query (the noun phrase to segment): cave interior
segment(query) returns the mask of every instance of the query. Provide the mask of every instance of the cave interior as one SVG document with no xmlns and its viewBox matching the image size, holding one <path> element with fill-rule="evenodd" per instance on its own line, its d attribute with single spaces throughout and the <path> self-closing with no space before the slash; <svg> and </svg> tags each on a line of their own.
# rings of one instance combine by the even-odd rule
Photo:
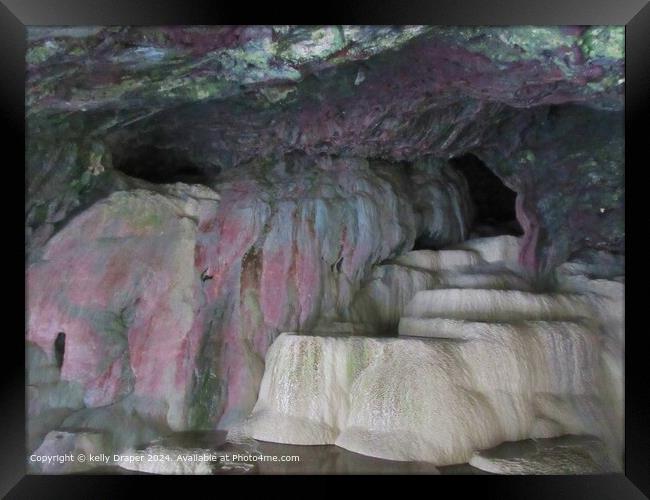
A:
<svg viewBox="0 0 650 500">
<path fill-rule="evenodd" d="M 70 452 L 119 454 L 130 459 L 103 465 L 106 471 L 186 474 L 307 472 L 328 473 L 563 473 L 615 471 L 622 467 L 622 386 L 624 255 L 623 115 L 624 35 L 620 27 L 242 26 L 234 27 L 33 27 L 28 30 L 26 230 L 28 449 L 40 455 Z M 153 450 L 241 450 L 242 439 L 253 440 L 255 453 L 303 454 L 307 462 L 282 470 L 246 459 L 229 468 L 211 464 L 147 463 L 134 459 Z M 33 470 L 49 473 L 79 472 L 89 466 L 36 463 Z"/>
</svg>

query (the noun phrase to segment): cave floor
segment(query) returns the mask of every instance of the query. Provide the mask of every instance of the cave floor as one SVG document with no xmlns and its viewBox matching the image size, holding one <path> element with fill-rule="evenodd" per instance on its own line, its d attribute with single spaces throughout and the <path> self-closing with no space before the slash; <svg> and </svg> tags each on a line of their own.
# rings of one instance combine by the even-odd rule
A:
<svg viewBox="0 0 650 500">
<path fill-rule="evenodd" d="M 459 475 L 490 474 L 467 464 L 462 464 L 440 467 L 424 462 L 405 462 L 381 459 L 358 454 L 333 445 L 292 445 L 251 440 L 241 444 L 226 442 L 226 431 L 197 431 L 174 433 L 157 441 L 153 444 L 189 452 L 199 449 L 231 455 L 232 458 L 225 463 L 217 463 L 213 471 L 213 475 L 259 475 L 290 474 L 303 475 L 334 474 L 369 475 L 386 474 Z M 149 473 L 129 470 L 118 466 L 112 465 L 98 467 L 85 471 L 84 474 L 131 475 Z M 299 462 L 259 462 L 247 457 L 260 454 L 269 457 L 298 456 Z M 234 455 L 245 455 L 245 457 L 232 457 Z"/>
<path fill-rule="evenodd" d="M 493 474 L 465 463 L 438 467 L 430 463 L 387 460 L 363 455 L 332 445 L 293 445 L 249 440 L 237 443 L 226 441 L 226 431 L 194 431 L 174 433 L 138 448 L 149 453 L 183 453 L 189 455 L 196 453 L 208 453 L 218 455 L 221 460 L 213 460 L 212 475 L 321 475 L 413 475 L 488 475 Z M 581 456 L 598 446 L 600 441 L 594 437 L 566 435 L 558 438 L 506 442 L 481 454 L 488 457 L 515 462 L 525 460 L 541 450 L 555 454 L 562 450 L 572 449 L 576 457 Z M 561 467 L 550 470 L 540 462 L 536 473 L 606 473 L 613 471 L 611 464 L 593 463 L 587 470 L 571 469 L 561 472 Z M 93 475 L 116 475 L 151 474 L 147 472 L 131 470 L 114 465 L 92 468 L 82 473 Z M 282 457 L 300 457 L 297 461 L 280 461 Z M 155 474 L 166 473 L 162 469 Z M 265 461 L 260 461 L 260 456 L 265 457 Z M 531 473 L 522 470 L 517 473 Z M 276 462 L 271 461 L 275 456 Z"/>
</svg>

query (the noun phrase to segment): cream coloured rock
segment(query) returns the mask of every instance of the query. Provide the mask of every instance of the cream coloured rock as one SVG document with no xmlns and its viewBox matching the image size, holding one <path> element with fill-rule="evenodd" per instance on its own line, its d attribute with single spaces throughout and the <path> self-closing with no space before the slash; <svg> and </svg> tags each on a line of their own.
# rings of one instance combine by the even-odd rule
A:
<svg viewBox="0 0 650 500">
<path fill-rule="evenodd" d="M 540 294 L 520 291 L 480 289 L 440 289 L 419 291 L 405 309 L 405 315 L 427 317 L 431 318 L 438 317 L 469 320 L 488 321 L 545 320 L 572 320 L 582 318 L 591 318 L 594 312 L 585 298 L 576 294 Z"/>
<path fill-rule="evenodd" d="M 452 288 L 499 289 L 521 290 L 524 291 L 530 290 L 530 284 L 525 278 L 518 274 L 499 267 L 494 267 L 490 264 L 483 266 L 476 266 L 470 270 L 451 270 L 442 272 L 437 275 L 440 279 L 440 285 L 435 288 Z"/>
<path fill-rule="evenodd" d="M 510 333 L 515 334 L 522 332 L 531 331 L 541 335 L 557 333 L 574 334 L 589 333 L 589 329 L 584 325 L 576 322 L 562 321 L 525 321 L 509 323 L 505 322 L 485 322 L 443 318 L 401 317 L 399 325 L 399 336 L 407 336 L 437 338 L 462 339 L 468 340 L 473 339 L 487 339 Z"/>
<path fill-rule="evenodd" d="M 598 474 L 616 472 L 623 470 L 610 461 L 606 447 L 599 440 L 589 437 L 567 436 L 559 438 L 534 441 L 527 441 L 520 443 L 507 443 L 494 449 L 475 453 L 469 464 L 484 471 L 499 474 Z"/>
<path fill-rule="evenodd" d="M 563 400 L 590 394 L 593 383 L 597 343 L 596 335 L 584 330 L 566 331 L 523 329 L 519 331 L 500 331 L 485 339 L 460 342 L 454 340 L 378 339 L 363 337 L 317 337 L 282 334 L 271 347 L 258 401 L 250 418 L 233 431 L 233 435 L 247 435 L 259 440 L 298 444 L 335 444 L 355 452 L 386 459 L 424 461 L 442 465 L 466 462 L 476 450 L 493 447 L 504 441 L 524 439 L 532 435 L 538 417 L 537 393 L 552 394 Z M 581 417 L 570 413 L 564 417 L 567 425 L 578 426 Z M 564 421 L 560 418 L 557 433 L 565 432 Z"/>
<path fill-rule="evenodd" d="M 625 284 L 620 282 L 607 279 L 592 279 L 583 275 L 568 275 L 560 273 L 560 287 L 567 292 L 582 294 L 591 305 L 600 328 L 601 337 L 600 363 L 601 369 L 598 383 L 608 411 L 604 413 L 601 425 L 607 429 L 606 441 L 609 447 L 620 452 L 614 460 L 623 461 L 622 452 L 624 440 L 624 372 L 625 350 L 624 331 L 625 327 L 624 316 Z"/>
<path fill-rule="evenodd" d="M 519 258 L 520 246 L 520 238 L 509 235 L 503 235 L 501 236 L 478 238 L 467 240 L 460 244 L 455 246 L 454 248 L 475 252 L 479 255 L 482 260 L 486 262 L 501 262 L 513 267 L 517 267 Z"/>
<path fill-rule="evenodd" d="M 412 267 L 425 269 L 431 271 L 438 271 L 475 265 L 479 263 L 481 258 L 476 252 L 461 250 L 441 250 L 437 251 L 429 250 L 416 250 L 407 253 L 396 258 L 393 262 L 402 266 Z"/>
<path fill-rule="evenodd" d="M 376 266 L 354 299 L 349 316 L 357 321 L 373 325 L 380 332 L 394 332 L 401 316 L 405 314 L 406 306 L 418 291 L 442 288 L 508 289 L 525 291 L 530 289 L 530 283 L 520 272 L 517 263 L 518 239 L 511 236 L 498 237 L 469 240 L 450 249 L 437 250 L 419 250 L 408 252 L 394 259 L 390 259 Z"/>
<path fill-rule="evenodd" d="M 376 267 L 373 271 L 371 277 L 356 295 L 348 314 L 356 321 L 374 325 L 376 331 L 390 331 L 395 329 L 408 303 L 418 291 L 433 288 L 441 283 L 441 278 L 436 274 L 426 270 L 413 267 L 394 264 L 384 264 Z"/>
</svg>

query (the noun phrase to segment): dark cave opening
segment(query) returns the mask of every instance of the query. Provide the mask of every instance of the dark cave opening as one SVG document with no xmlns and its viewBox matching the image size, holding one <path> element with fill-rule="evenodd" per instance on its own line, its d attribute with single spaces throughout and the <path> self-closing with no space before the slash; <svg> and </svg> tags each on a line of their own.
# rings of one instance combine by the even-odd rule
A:
<svg viewBox="0 0 650 500">
<path fill-rule="evenodd" d="M 65 347 L 65 338 L 66 336 L 64 332 L 59 332 L 56 337 L 54 343 L 54 350 L 56 366 L 60 370 L 63 364 L 64 359 Z"/>
<path fill-rule="evenodd" d="M 209 184 L 212 178 L 219 173 L 219 168 L 213 165 L 207 166 L 197 164 L 186 157 L 181 152 L 159 148 L 147 147 L 140 147 L 126 151 L 113 152 L 113 162 L 114 168 L 129 176 L 147 181 L 156 184 L 166 184 L 180 182 L 191 184 Z"/>
<path fill-rule="evenodd" d="M 492 172 L 479 158 L 471 154 L 467 154 L 462 156 L 450 159 L 450 163 L 465 176 L 468 184 L 469 190 L 475 209 L 475 213 L 469 237 L 480 237 L 504 235 L 520 236 L 524 233 L 516 217 L 515 202 L 517 193 L 506 186 L 499 177 Z"/>
</svg>

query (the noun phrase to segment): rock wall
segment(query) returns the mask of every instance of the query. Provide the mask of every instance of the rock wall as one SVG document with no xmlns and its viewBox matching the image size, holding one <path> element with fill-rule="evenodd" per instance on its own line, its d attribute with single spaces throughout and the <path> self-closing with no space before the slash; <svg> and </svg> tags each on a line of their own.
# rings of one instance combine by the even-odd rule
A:
<svg viewBox="0 0 650 500">
<path fill-rule="evenodd" d="M 624 251 L 623 127 L 624 31 L 621 27 L 482 27 L 276 26 L 272 27 L 143 27 L 29 28 L 27 60 L 27 324 L 30 448 L 57 426 L 120 429 L 109 446 L 123 449 L 166 430 L 227 428 L 247 415 L 256 401 L 267 349 L 280 332 L 391 333 L 416 293 L 433 288 L 511 288 L 520 292 L 543 287 L 557 265 L 586 251 L 620 254 Z M 517 194 L 516 213 L 523 237 L 466 243 L 473 215 L 465 181 L 447 163 L 468 153 L 477 157 Z M 605 341 L 611 379 L 621 378 L 622 330 L 614 320 Z M 603 294 L 621 295 L 616 285 L 572 280 L 569 290 L 607 289 Z M 412 252 L 416 240 L 419 247 L 447 248 L 449 261 L 426 250 Z M 406 331 L 429 331 L 429 318 L 417 318 Z M 470 275 L 453 266 L 474 265 L 476 255 L 483 261 Z M 610 396 L 619 405 L 623 394 L 614 386 Z M 458 330 L 453 319 L 445 331 Z"/>
<path fill-rule="evenodd" d="M 39 347 L 53 365 L 57 333 L 66 333 L 60 380 L 82 385 L 84 409 L 121 405 L 148 419 L 173 429 L 226 427 L 247 414 L 255 403 L 267 348 L 280 331 L 308 329 L 316 322 L 339 321 L 374 264 L 409 250 L 422 235 L 442 245 L 463 241 L 471 215 L 464 180 L 444 163 L 432 160 L 418 163 L 409 174 L 391 164 L 352 159 L 296 158 L 277 163 L 247 166 L 246 175 L 224 175 L 212 187 L 137 183 L 138 188 L 117 192 L 78 215 L 46 244 L 39 258 L 28 268 L 28 341 Z M 30 410 L 35 417 L 40 412 L 36 406 Z"/>
<path fill-rule="evenodd" d="M 624 192 L 624 148 L 623 117 L 622 113 L 600 112 L 577 106 L 532 109 L 501 122 L 491 130 L 491 135 L 475 152 L 510 187 L 518 193 L 516 207 L 518 220 L 525 232 L 521 246 L 520 261 L 532 271 L 547 273 L 577 252 L 586 250 L 611 252 L 622 255 L 625 249 Z"/>
</svg>

